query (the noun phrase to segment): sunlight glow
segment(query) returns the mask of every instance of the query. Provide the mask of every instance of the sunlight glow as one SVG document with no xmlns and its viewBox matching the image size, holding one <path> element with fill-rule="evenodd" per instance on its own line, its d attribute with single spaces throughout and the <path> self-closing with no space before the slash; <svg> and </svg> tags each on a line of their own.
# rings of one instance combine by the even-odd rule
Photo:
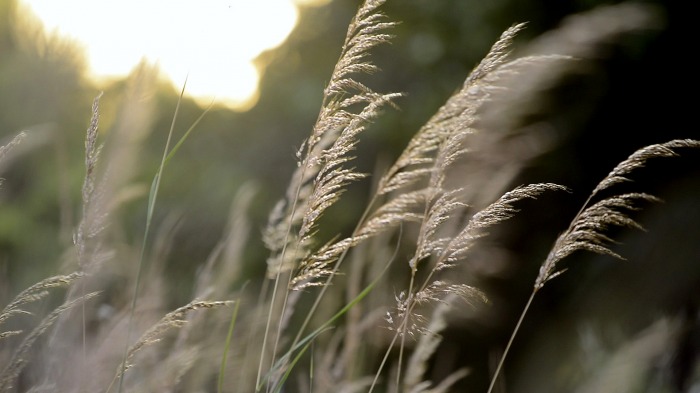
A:
<svg viewBox="0 0 700 393">
<path fill-rule="evenodd" d="M 43 22 L 48 33 L 56 33 L 74 40 L 84 47 L 92 79 L 96 81 L 127 75 L 143 58 L 158 65 L 162 72 L 177 86 L 181 86 L 188 74 L 187 93 L 205 105 L 212 100 L 238 110 L 246 110 L 256 103 L 260 74 L 251 61 L 259 54 L 282 43 L 297 23 L 298 11 L 292 0 L 172 0 L 168 1 L 150 0 L 21 0 Z"/>
</svg>

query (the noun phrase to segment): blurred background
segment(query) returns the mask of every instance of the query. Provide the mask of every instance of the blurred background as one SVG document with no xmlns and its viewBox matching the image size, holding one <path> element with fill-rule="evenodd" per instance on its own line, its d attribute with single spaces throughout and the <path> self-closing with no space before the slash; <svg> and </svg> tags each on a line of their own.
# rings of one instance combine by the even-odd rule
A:
<svg viewBox="0 0 700 393">
<path fill-rule="evenodd" d="M 35 281 L 61 271 L 80 213 L 80 193 L 84 172 L 84 141 L 92 101 L 102 90 L 100 132 L 105 140 L 120 127 L 132 130 L 133 156 L 124 157 L 123 165 L 132 167 L 119 192 L 124 201 L 109 228 L 115 243 L 136 246 L 143 236 L 148 188 L 160 160 L 185 75 L 189 72 L 193 95 L 185 95 L 174 132 L 178 138 L 214 100 L 212 107 L 166 169 L 153 225 L 172 226 L 172 244 L 165 258 L 169 307 L 181 306 L 192 298 L 192 276 L 207 258 L 225 228 L 232 199 L 244 184 L 257 190 L 248 214 L 252 225 L 240 281 L 264 276 L 266 253 L 259 235 L 275 202 L 282 196 L 295 165 L 295 152 L 312 128 L 321 104 L 323 89 L 338 57 L 347 27 L 360 2 L 345 0 L 270 2 L 264 12 L 251 12 L 247 29 L 212 28 L 206 36 L 191 38 L 208 18 L 224 25 L 253 5 L 227 0 L 200 9 L 197 14 L 175 12 L 180 5 L 170 2 L 160 10 L 125 4 L 115 27 L 99 21 L 116 14 L 97 13 L 100 7 L 69 10 L 72 15 L 94 22 L 86 29 L 107 41 L 100 50 L 122 54 L 116 46 L 133 30 L 145 41 L 163 39 L 193 65 L 166 70 L 184 60 L 159 51 L 135 57 L 126 74 L 97 75 L 96 64 L 77 37 L 55 34 L 17 0 L 0 0 L 0 140 L 3 145 L 23 130 L 26 137 L 0 164 L 0 297 L 5 301 Z M 504 188 L 535 182 L 554 182 L 572 190 L 523 203 L 518 217 L 492 231 L 488 247 L 474 254 L 467 277 L 487 292 L 491 303 L 472 317 L 455 316 L 438 357 L 445 363 L 473 368 L 461 387 L 483 392 L 494 359 L 503 347 L 532 288 L 540 264 L 557 235 L 566 228 L 593 188 L 615 165 L 641 146 L 681 138 L 699 138 L 692 88 L 699 78 L 692 59 L 696 43 L 690 2 L 646 1 L 654 9 L 649 26 L 604 42 L 586 54 L 583 65 L 566 71 L 553 85 L 522 99 L 524 110 L 508 117 L 511 129 L 526 130 L 534 127 L 546 136 L 547 143 L 526 158 Z M 569 271 L 542 290 L 526 320 L 505 370 L 508 392 L 571 391 L 571 380 L 591 391 L 602 391 L 585 378 L 602 364 L 615 361 L 618 347 L 635 354 L 622 363 L 642 368 L 628 359 L 646 359 L 653 367 L 639 391 L 654 391 L 654 382 L 681 391 L 697 391 L 700 372 L 695 359 L 700 347 L 700 171 L 698 151 L 683 151 L 680 158 L 654 160 L 644 169 L 636 172 L 631 190 L 648 192 L 665 200 L 633 215 L 648 232 L 620 230 L 612 234 L 622 243 L 614 248 L 628 260 L 575 254 L 565 262 Z M 391 0 L 382 8 L 391 20 L 400 21 L 391 44 L 375 49 L 372 58 L 382 71 L 367 80 L 376 91 L 406 93 L 364 135 L 357 153 L 357 169 L 370 173 L 382 170 L 398 155 L 415 131 L 453 94 L 504 29 L 520 21 L 529 23 L 516 41 L 515 53 L 574 16 L 614 2 L 592 0 L 554 1 Z M 349 190 L 324 231 L 348 233 L 361 213 L 372 185 L 371 180 Z M 507 159 L 528 148 L 518 145 L 528 140 L 512 138 L 494 148 Z M 213 74 L 232 91 L 209 89 L 199 80 Z M 638 337 L 645 343 L 646 353 L 629 341 Z M 444 376 L 437 364 L 433 373 L 436 380 Z M 256 40 L 274 30 L 275 36 Z"/>
</svg>

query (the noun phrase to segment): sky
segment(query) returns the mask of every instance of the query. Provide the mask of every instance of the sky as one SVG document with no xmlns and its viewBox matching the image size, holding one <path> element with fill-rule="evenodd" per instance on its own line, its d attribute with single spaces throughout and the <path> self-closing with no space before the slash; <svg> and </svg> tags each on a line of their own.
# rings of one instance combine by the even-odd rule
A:
<svg viewBox="0 0 700 393">
<path fill-rule="evenodd" d="M 44 24 L 47 34 L 58 34 L 77 42 L 85 52 L 91 78 L 98 83 L 112 78 L 125 76 L 143 59 L 158 65 L 162 72 L 179 88 L 187 78 L 186 93 L 208 106 L 211 100 L 237 110 L 249 109 L 255 103 L 260 74 L 252 62 L 261 52 L 282 44 L 297 23 L 299 4 L 316 5 L 327 2 L 321 0 L 63 0 L 21 0 L 22 10 L 34 13 Z"/>
</svg>

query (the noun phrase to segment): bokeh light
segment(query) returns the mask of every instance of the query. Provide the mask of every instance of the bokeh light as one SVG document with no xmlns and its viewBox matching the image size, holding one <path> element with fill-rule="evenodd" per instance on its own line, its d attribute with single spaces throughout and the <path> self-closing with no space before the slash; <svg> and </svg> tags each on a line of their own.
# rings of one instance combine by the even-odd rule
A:
<svg viewBox="0 0 700 393">
<path fill-rule="evenodd" d="M 126 75 L 143 59 L 158 65 L 165 76 L 177 86 L 181 86 L 187 77 L 187 94 L 207 105 L 212 100 L 237 110 L 246 110 L 256 103 L 260 71 L 251 63 L 259 54 L 282 43 L 296 25 L 298 14 L 297 7 L 292 0 L 175 0 L 170 1 L 146 0 L 124 0 L 120 1 L 96 0 L 22 0 L 21 12 L 32 12 L 42 21 L 48 34 L 57 34 L 75 41 L 85 50 L 91 79 L 99 83 L 109 79 Z"/>
</svg>

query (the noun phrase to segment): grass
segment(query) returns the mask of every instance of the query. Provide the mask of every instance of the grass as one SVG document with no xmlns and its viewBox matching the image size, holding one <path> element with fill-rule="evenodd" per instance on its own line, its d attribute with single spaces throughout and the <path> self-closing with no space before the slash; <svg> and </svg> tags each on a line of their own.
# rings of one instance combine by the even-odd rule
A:
<svg viewBox="0 0 700 393">
<path fill-rule="evenodd" d="M 518 99 L 553 84 L 575 65 L 592 56 L 601 45 L 652 24 L 651 10 L 634 4 L 603 8 L 576 18 L 532 45 L 531 53 L 513 57 L 511 47 L 523 24 L 508 28 L 445 104 L 419 129 L 393 164 L 376 180 L 371 197 L 351 234 L 327 236 L 323 222 L 350 187 L 370 176 L 354 169 L 354 154 L 370 124 L 403 95 L 376 92 L 365 79 L 379 71 L 369 58 L 373 48 L 390 41 L 393 23 L 378 10 L 384 1 L 368 0 L 359 9 L 350 25 L 337 63 L 326 86 L 318 118 L 298 152 L 296 168 L 284 196 L 270 214 L 263 236 L 269 252 L 266 278 L 239 277 L 244 260 L 244 249 L 251 225 L 245 217 L 255 191 L 243 186 L 231 210 L 229 226 L 193 281 L 193 301 L 168 313 L 162 310 L 166 273 L 156 251 L 167 248 L 167 228 L 156 232 L 164 237 L 150 241 L 161 178 L 172 175 L 163 170 L 197 123 L 170 149 L 177 118 L 177 108 L 160 165 L 149 190 L 145 232 L 141 243 L 124 252 L 107 232 L 122 200 L 119 191 L 129 183 L 129 142 L 142 138 L 138 131 L 150 122 L 143 108 L 127 106 L 120 117 L 125 124 L 102 145 L 98 143 L 99 97 L 95 99 L 85 144 L 85 175 L 82 191 L 82 219 L 76 227 L 70 273 L 47 278 L 21 292 L 0 312 L 0 340 L 9 343 L 1 347 L 0 391 L 266 391 L 367 391 L 448 392 L 471 374 L 468 365 L 442 371 L 442 379 L 432 381 L 428 375 L 454 310 L 471 310 L 492 302 L 486 292 L 468 279 L 466 262 L 488 234 L 515 216 L 524 200 L 534 201 L 551 191 L 571 191 L 559 184 L 541 183 L 509 186 L 528 158 L 515 158 L 497 172 L 492 163 L 472 159 L 508 138 L 488 128 L 496 113 L 508 115 L 518 111 Z M 699 141 L 684 139 L 642 147 L 621 162 L 596 185 L 571 222 L 555 240 L 533 281 L 531 294 L 490 377 L 488 393 L 503 385 L 502 368 L 538 293 L 566 271 L 563 260 L 580 250 L 622 259 L 611 235 L 617 227 L 641 228 L 633 213 L 658 197 L 626 188 L 639 170 L 660 158 L 674 157 L 700 145 Z M 9 321 L 31 313 L 29 305 L 43 301 L 58 287 L 67 289 L 61 304 L 46 314 L 32 330 L 4 328 Z M 119 290 L 134 294 L 128 301 L 112 305 L 107 294 Z M 137 76 L 130 88 L 134 96 L 142 95 L 149 85 Z M 22 141 L 20 135 L 0 149 L 0 157 Z M 121 285 L 114 282 L 121 263 L 126 271 Z M 248 279 L 262 284 L 234 286 Z M 465 181 L 463 173 L 478 174 Z M 139 75 L 151 73 L 145 66 Z"/>
</svg>

